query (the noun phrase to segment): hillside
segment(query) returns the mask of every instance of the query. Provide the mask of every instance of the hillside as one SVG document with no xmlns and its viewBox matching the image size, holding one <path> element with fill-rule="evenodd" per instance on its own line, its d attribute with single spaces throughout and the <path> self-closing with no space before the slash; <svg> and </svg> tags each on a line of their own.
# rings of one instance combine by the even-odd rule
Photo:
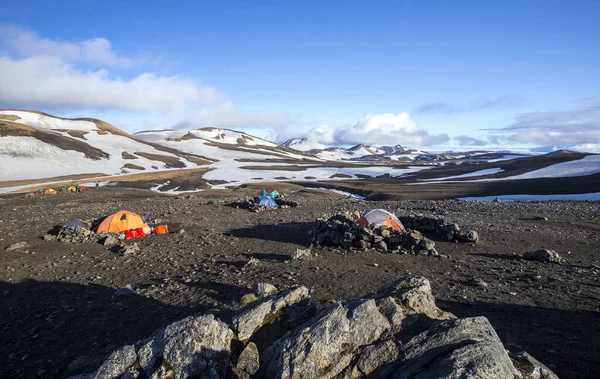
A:
<svg viewBox="0 0 600 379">
<path fill-rule="evenodd" d="M 53 178 L 58 176 L 87 174 L 94 173 L 101 175 L 117 175 L 141 172 L 200 167 L 211 164 L 213 160 L 146 142 L 128 134 L 117 128 L 100 120 L 86 118 L 74 119 L 61 118 L 34 111 L 0 110 L 0 181 Z"/>
</svg>

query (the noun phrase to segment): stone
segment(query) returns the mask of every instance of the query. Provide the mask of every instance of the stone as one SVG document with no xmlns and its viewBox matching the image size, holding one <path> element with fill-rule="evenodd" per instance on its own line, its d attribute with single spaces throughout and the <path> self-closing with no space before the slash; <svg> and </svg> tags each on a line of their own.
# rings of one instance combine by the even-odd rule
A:
<svg viewBox="0 0 600 379">
<path fill-rule="evenodd" d="M 20 250 L 24 249 L 28 247 L 28 243 L 23 241 L 22 242 L 18 242 L 5 247 L 5 251 L 9 251 Z"/>
<path fill-rule="evenodd" d="M 433 250 L 435 246 L 435 242 L 430 239 L 426 238 L 423 238 L 419 243 L 420 246 L 424 249 L 429 251 Z"/>
<path fill-rule="evenodd" d="M 388 246 L 383 240 L 379 242 L 375 244 L 374 243 L 374 247 L 378 249 L 383 251 L 387 251 L 388 250 Z"/>
<path fill-rule="evenodd" d="M 129 245 L 127 244 L 121 244 L 120 247 L 119 252 L 123 255 L 133 255 L 139 252 L 140 250 L 139 246 L 134 242 L 134 243 Z"/>
<path fill-rule="evenodd" d="M 55 241 L 57 240 L 57 236 L 50 234 L 45 234 L 43 238 L 46 241 Z"/>
<path fill-rule="evenodd" d="M 509 355 L 513 362 L 513 366 L 520 372 L 523 378 L 532 379 L 558 379 L 558 376 L 546 366 L 524 351 L 520 351 L 514 352 L 509 349 Z"/>
<path fill-rule="evenodd" d="M 523 258 L 527 260 L 541 261 L 560 264 L 565 261 L 553 250 L 545 249 L 539 249 L 541 250 L 532 251 L 524 253 Z"/>
<path fill-rule="evenodd" d="M 249 342 L 243 350 L 237 359 L 235 363 L 235 367 L 251 375 L 253 375 L 258 371 L 259 367 L 259 361 L 260 357 L 257 346 L 253 342 Z"/>
<path fill-rule="evenodd" d="M 376 300 L 376 304 L 379 310 L 388 320 L 395 332 L 399 331 L 402 323 L 406 316 L 402 307 L 402 306 L 397 303 L 394 297 L 390 296 L 382 298 Z"/>
<path fill-rule="evenodd" d="M 488 285 L 483 279 L 479 278 L 472 278 L 466 283 L 469 285 L 478 287 L 487 288 L 488 286 Z"/>
<path fill-rule="evenodd" d="M 131 295 L 135 294 L 135 291 L 133 289 L 131 284 L 128 284 L 122 287 L 113 294 L 112 298 L 115 299 L 121 296 Z"/>
<path fill-rule="evenodd" d="M 466 241 L 473 243 L 477 243 L 479 240 L 478 232 L 470 230 L 472 231 L 467 231 L 466 235 L 465 237 Z"/>
<path fill-rule="evenodd" d="M 420 231 L 416 230 L 411 230 L 409 234 L 409 236 L 410 238 L 413 243 L 417 243 L 424 238 Z"/>
<path fill-rule="evenodd" d="M 374 345 L 370 345 L 363 349 L 359 356 L 356 366 L 362 375 L 366 376 L 376 371 L 379 367 L 396 361 L 400 353 L 400 350 L 395 342 L 391 340 L 387 340 Z"/>
<path fill-rule="evenodd" d="M 253 293 L 249 293 L 242 296 L 240 303 L 243 307 L 244 306 L 257 300 L 259 298 Z"/>
<path fill-rule="evenodd" d="M 249 261 L 245 263 L 244 267 L 248 267 L 257 266 L 260 262 L 259 260 L 253 257 L 252 257 L 248 260 Z"/>
<path fill-rule="evenodd" d="M 426 331 L 415 336 L 402 346 L 401 353 L 402 360 L 399 360 L 393 370 L 393 378 L 406 379 L 415 377 L 424 378 L 513 378 L 519 376 L 494 329 L 485 316 L 443 321 L 435 324 Z"/>
<path fill-rule="evenodd" d="M 126 345 L 114 351 L 104 363 L 100 366 L 93 379 L 110 379 L 121 376 L 123 374 L 136 363 L 137 359 L 136 349 L 134 345 Z"/>
<path fill-rule="evenodd" d="M 261 358 L 265 365 L 264 374 L 260 377 L 275 378 L 333 378 L 344 370 L 351 362 L 359 347 L 370 344 L 377 340 L 391 326 L 385 316 L 380 313 L 373 298 L 346 303 L 337 303 L 325 309 L 312 319 L 301 327 L 279 339 L 264 352 Z"/>
<path fill-rule="evenodd" d="M 277 313 L 284 308 L 309 298 L 309 292 L 307 288 L 303 286 L 297 286 L 288 289 L 281 292 L 258 300 L 249 304 L 233 317 L 232 324 L 237 333 L 237 337 L 242 341 L 247 341 L 264 323 L 269 317 Z"/>
<path fill-rule="evenodd" d="M 114 245 L 119 244 L 120 240 L 119 240 L 118 236 L 117 236 L 113 234 L 110 234 L 106 236 L 103 242 L 103 245 L 106 246 L 110 246 Z"/>
<path fill-rule="evenodd" d="M 450 313 L 443 311 L 436 306 L 434 298 L 431 291 L 430 281 L 423 277 L 408 277 L 399 280 L 380 292 L 376 298 L 391 297 L 398 303 L 402 305 L 405 315 L 424 315 L 435 320 L 446 320 L 456 317 Z"/>
<path fill-rule="evenodd" d="M 308 259 L 312 258 L 311 250 L 309 249 L 296 249 L 296 250 L 292 255 L 292 260 L 297 260 Z"/>
<path fill-rule="evenodd" d="M 156 337 L 165 342 L 162 357 L 173 369 L 173 379 L 181 379 L 196 376 L 208 378 L 219 378 L 224 376 L 228 365 L 230 353 L 230 346 L 233 334 L 226 324 L 211 315 L 205 315 L 196 317 L 189 317 L 165 327 L 163 334 Z"/>
<path fill-rule="evenodd" d="M 253 287 L 253 293 L 260 297 L 265 297 L 273 294 L 277 292 L 278 291 L 276 287 L 271 284 L 267 283 L 255 283 Z"/>
</svg>

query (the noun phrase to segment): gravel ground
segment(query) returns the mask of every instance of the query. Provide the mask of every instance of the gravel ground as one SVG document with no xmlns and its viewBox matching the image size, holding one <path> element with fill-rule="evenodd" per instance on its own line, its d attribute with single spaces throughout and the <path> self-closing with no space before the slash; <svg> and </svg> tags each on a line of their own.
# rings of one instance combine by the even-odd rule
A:
<svg viewBox="0 0 600 379">
<path fill-rule="evenodd" d="M 439 307 L 460 316 L 487 315 L 505 345 L 517 344 L 553 369 L 562 378 L 596 378 L 600 357 L 600 202 L 489 203 L 454 201 L 414 201 L 358 202 L 311 191 L 288 194 L 287 199 L 299 202 L 299 207 L 255 213 L 229 206 L 232 201 L 242 200 L 239 194 L 224 191 L 220 197 L 166 197 L 144 190 L 100 188 L 77 194 L 66 194 L 28 199 L 22 195 L 0 196 L 0 296 L 2 303 L 0 330 L 2 336 L 0 378 L 60 377 L 93 370 L 104 356 L 118 346 L 144 338 L 157 328 L 189 315 L 210 311 L 227 321 L 255 282 L 268 282 L 280 287 L 301 283 L 311 288 L 313 298 L 322 306 L 331 301 L 362 297 L 407 274 L 420 275 L 430 278 Z M 449 258 L 382 253 L 375 250 L 356 252 L 314 246 L 310 260 L 290 260 L 297 248 L 305 249 L 309 232 L 317 216 L 341 210 L 360 210 L 383 207 L 402 217 L 411 214 L 442 217 L 479 233 L 480 244 L 449 243 L 432 234 L 427 236 L 435 241 L 437 250 Z M 141 252 L 124 256 L 98 243 L 70 244 L 42 240 L 48 231 L 75 218 L 89 219 L 106 215 L 124 209 L 161 219 L 173 233 L 136 240 Z M 521 260 L 522 253 L 540 248 L 554 249 L 568 262 L 562 265 Z M 114 298 L 115 291 L 130 283 L 136 294 Z M 28 247 L 7 252 L 3 248 L 23 240 Z M 253 258 L 259 262 L 246 265 Z"/>
</svg>

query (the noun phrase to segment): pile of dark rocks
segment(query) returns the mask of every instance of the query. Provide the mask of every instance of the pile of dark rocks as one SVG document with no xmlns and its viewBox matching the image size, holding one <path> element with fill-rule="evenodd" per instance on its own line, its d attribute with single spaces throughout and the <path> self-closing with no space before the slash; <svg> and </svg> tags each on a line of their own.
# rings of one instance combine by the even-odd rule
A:
<svg viewBox="0 0 600 379">
<path fill-rule="evenodd" d="M 441 217 L 433 217 L 410 214 L 412 215 L 398 217 L 406 229 L 414 229 L 428 233 L 434 233 L 441 238 L 451 241 L 466 242 L 477 243 L 479 239 L 478 233 L 475 231 L 462 229 L 458 224 L 448 221 Z"/>
<path fill-rule="evenodd" d="M 433 256 L 441 256 L 435 248 L 435 242 L 423 236 L 422 232 L 414 227 L 416 222 L 404 224 L 406 230 L 401 232 L 394 229 L 373 224 L 363 227 L 355 224 L 362 214 L 358 211 L 344 211 L 333 215 L 326 214 L 318 218 L 309 236 L 311 245 L 332 246 L 340 247 L 351 250 L 360 250 L 375 249 L 400 254 L 426 255 Z M 476 243 L 479 235 L 474 231 L 463 232 L 456 224 L 448 224 L 449 226 L 446 238 L 450 237 L 452 231 L 452 240 Z M 426 226 L 426 222 L 422 224 L 424 231 L 444 230 L 445 226 Z"/>
<path fill-rule="evenodd" d="M 263 206 L 259 205 L 258 202 L 253 199 L 247 199 L 244 201 L 239 201 L 231 203 L 230 206 L 240 209 L 245 209 L 251 212 L 257 213 L 262 211 L 276 209 L 281 209 L 297 207 L 298 203 L 293 201 L 289 201 L 279 198 L 274 200 L 277 204 L 277 208 L 273 207 Z"/>
</svg>

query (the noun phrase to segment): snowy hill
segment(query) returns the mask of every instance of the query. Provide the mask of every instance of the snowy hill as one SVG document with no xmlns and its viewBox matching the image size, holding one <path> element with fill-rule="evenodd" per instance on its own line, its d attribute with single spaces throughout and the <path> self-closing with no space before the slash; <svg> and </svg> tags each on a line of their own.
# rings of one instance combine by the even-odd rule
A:
<svg viewBox="0 0 600 379">
<path fill-rule="evenodd" d="M 9 110 L 0 110 L 0 181 L 49 178 L 60 176 L 96 173 L 107 175 L 115 175 L 172 169 L 200 167 L 212 163 L 210 160 L 143 141 L 120 130 L 111 125 L 99 120 L 83 118 L 79 119 L 67 119 L 33 111 Z"/>
<path fill-rule="evenodd" d="M 296 150 L 284 147 L 275 143 L 237 131 L 227 129 L 207 128 L 194 130 L 179 130 L 145 131 L 138 132 L 133 135 L 145 141 L 163 145 L 175 149 L 190 153 L 212 158 L 218 160 L 257 160 L 261 161 L 274 160 L 299 160 L 306 159 L 318 161 L 312 156 Z"/>
<path fill-rule="evenodd" d="M 286 141 L 281 145 L 287 147 L 297 150 L 307 152 L 314 150 L 323 150 L 327 148 L 327 146 L 317 142 L 310 141 L 306 138 L 294 138 Z"/>
</svg>

